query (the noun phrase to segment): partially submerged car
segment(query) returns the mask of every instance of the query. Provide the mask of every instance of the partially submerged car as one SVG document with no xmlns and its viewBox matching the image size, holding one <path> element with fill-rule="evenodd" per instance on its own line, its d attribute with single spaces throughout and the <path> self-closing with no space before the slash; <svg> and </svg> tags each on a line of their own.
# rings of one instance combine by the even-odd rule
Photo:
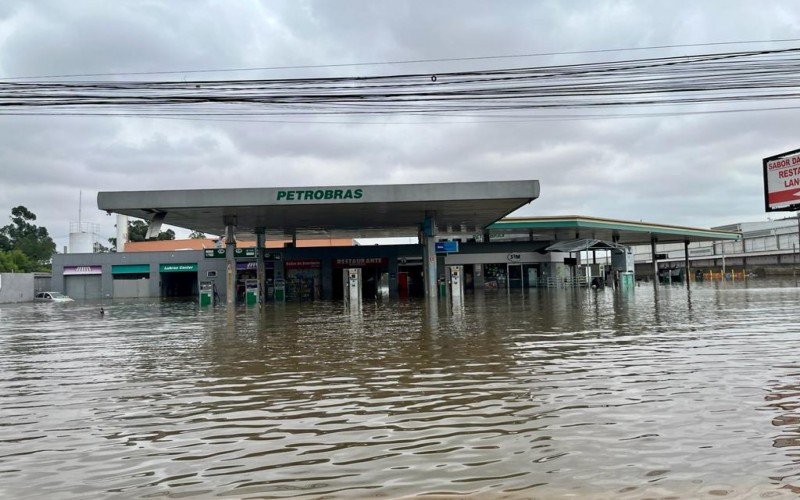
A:
<svg viewBox="0 0 800 500">
<path fill-rule="evenodd" d="M 73 299 L 63 294 L 56 292 L 38 292 L 34 298 L 34 302 L 52 303 L 53 302 L 69 302 L 73 301 Z"/>
</svg>

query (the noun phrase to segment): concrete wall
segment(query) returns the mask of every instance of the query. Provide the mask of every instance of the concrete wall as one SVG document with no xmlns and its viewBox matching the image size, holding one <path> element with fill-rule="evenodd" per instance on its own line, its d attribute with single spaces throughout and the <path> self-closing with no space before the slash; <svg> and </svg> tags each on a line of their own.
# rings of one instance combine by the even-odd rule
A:
<svg viewBox="0 0 800 500">
<path fill-rule="evenodd" d="M 34 273 L 0 273 L 0 303 L 6 303 L 29 302 L 33 301 L 34 291 Z"/>
</svg>

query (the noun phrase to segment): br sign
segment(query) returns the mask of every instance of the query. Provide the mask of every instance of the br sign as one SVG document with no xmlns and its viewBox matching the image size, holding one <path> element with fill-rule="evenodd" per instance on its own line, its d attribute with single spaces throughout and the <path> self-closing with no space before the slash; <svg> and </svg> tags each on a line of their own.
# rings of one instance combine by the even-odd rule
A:
<svg viewBox="0 0 800 500">
<path fill-rule="evenodd" d="M 767 212 L 774 211 L 789 211 L 800 210 L 800 149 L 791 151 L 763 159 L 764 190 L 765 196 L 765 208 Z"/>
</svg>

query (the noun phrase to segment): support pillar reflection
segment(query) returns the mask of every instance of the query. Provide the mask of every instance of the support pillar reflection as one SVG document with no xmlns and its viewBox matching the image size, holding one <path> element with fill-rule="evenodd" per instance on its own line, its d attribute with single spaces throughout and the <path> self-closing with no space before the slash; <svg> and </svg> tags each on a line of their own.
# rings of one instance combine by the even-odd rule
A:
<svg viewBox="0 0 800 500">
<path fill-rule="evenodd" d="M 226 304 L 231 311 L 236 306 L 236 275 L 235 252 L 236 243 L 235 234 L 237 221 L 235 216 L 225 216 L 223 222 L 226 227 L 226 232 L 225 236 L 226 244 Z"/>
<path fill-rule="evenodd" d="M 258 287 L 259 291 L 258 298 L 258 304 L 261 305 L 265 302 L 266 286 L 265 251 L 264 253 L 265 239 L 265 229 L 262 227 L 255 228 L 256 240 L 256 254 L 255 252 L 256 262 Z"/>
</svg>

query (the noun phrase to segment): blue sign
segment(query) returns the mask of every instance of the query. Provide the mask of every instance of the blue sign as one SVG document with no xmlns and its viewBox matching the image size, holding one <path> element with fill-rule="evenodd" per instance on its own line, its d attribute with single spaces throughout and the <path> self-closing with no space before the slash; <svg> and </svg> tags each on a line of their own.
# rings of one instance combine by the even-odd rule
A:
<svg viewBox="0 0 800 500">
<path fill-rule="evenodd" d="M 442 242 L 435 242 L 435 249 L 436 253 L 459 253 L 459 241 L 444 241 Z"/>
</svg>

